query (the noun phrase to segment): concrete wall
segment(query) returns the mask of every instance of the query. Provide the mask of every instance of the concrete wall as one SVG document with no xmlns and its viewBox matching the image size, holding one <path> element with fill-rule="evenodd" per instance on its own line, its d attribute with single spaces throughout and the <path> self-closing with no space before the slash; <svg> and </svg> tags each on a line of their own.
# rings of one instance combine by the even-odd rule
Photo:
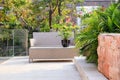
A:
<svg viewBox="0 0 120 80">
<path fill-rule="evenodd" d="M 97 48 L 98 54 L 98 70 L 104 74 L 109 80 L 120 80 L 120 34 L 100 34 L 98 38 L 98 44 L 99 42 L 98 46 L 98 50 Z"/>
<path fill-rule="evenodd" d="M 111 4 L 111 0 L 83 0 L 86 1 L 82 4 L 78 4 L 79 7 L 81 5 L 86 6 L 102 6 L 107 7 Z M 112 2 L 115 2 L 117 0 L 112 0 Z"/>
</svg>

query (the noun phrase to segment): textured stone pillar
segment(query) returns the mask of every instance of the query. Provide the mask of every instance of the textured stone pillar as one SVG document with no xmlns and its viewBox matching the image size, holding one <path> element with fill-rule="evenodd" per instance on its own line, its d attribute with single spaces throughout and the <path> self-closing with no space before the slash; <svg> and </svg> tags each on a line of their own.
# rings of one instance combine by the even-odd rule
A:
<svg viewBox="0 0 120 80">
<path fill-rule="evenodd" d="M 98 70 L 102 73 L 110 80 L 120 80 L 120 34 L 114 34 L 110 33 L 112 34 L 100 34 L 98 37 L 98 50 L 97 48 L 98 56 Z"/>
</svg>

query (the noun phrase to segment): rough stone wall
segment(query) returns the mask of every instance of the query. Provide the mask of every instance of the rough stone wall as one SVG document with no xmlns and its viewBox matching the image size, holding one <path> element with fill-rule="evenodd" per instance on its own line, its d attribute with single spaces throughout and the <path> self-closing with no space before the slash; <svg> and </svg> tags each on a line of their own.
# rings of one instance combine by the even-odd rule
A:
<svg viewBox="0 0 120 80">
<path fill-rule="evenodd" d="M 98 70 L 102 73 L 110 80 L 120 80 L 120 34 L 100 34 L 98 37 L 98 50 L 97 48 L 98 56 Z"/>
</svg>

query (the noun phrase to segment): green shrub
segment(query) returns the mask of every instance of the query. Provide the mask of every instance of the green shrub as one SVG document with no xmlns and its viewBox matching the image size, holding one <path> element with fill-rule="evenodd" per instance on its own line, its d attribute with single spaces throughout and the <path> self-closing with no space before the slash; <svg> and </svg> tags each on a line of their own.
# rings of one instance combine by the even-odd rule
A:
<svg viewBox="0 0 120 80">
<path fill-rule="evenodd" d="M 107 9 L 104 10 L 102 7 L 92 12 L 93 13 L 89 15 L 91 16 L 85 17 L 82 21 L 82 25 L 86 26 L 85 27 L 83 30 L 82 29 L 78 35 L 77 35 L 76 39 L 75 43 L 76 41 L 76 47 L 80 48 L 80 53 L 87 56 L 87 62 L 93 62 L 97 63 L 97 59 L 98 57 L 97 53 L 98 39 L 97 39 L 99 34 L 102 33 L 119 33 L 120 31 L 120 3 L 116 4 L 114 4 L 110 5 Z"/>
</svg>

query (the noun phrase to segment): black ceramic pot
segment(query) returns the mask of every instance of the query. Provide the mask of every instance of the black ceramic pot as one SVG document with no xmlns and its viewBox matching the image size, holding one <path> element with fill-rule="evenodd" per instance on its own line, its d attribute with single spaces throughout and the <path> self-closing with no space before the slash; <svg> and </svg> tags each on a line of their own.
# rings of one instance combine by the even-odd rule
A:
<svg viewBox="0 0 120 80">
<path fill-rule="evenodd" d="M 68 47 L 70 43 L 70 40 L 69 40 L 63 39 L 65 40 L 61 40 L 62 46 L 64 47 Z"/>
</svg>

